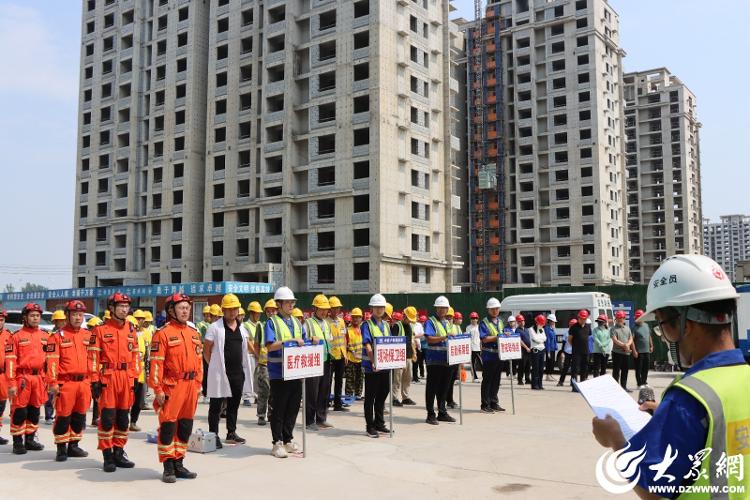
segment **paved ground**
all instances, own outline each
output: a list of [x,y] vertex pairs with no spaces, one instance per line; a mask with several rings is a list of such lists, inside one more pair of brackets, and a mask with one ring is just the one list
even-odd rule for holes
[[[609,496],[597,486],[593,467],[602,450],[591,436],[591,412],[581,396],[548,382],[546,391],[531,391],[526,385],[515,390],[516,414],[512,415],[508,380],[503,377],[500,403],[509,410],[504,414],[479,414],[479,384],[464,384],[464,424],[442,424],[436,427],[424,424],[424,384],[412,385],[412,397],[421,405],[394,409],[394,439],[384,436],[376,440],[365,437],[361,402],[354,405],[350,413],[331,413],[329,419],[336,429],[307,434],[308,458],[275,459],[270,455],[271,439],[269,426],[257,427],[254,408],[241,408],[238,433],[249,441],[247,446],[227,446],[218,452],[205,455],[189,453],[185,464],[200,475],[196,480],[167,485],[160,482],[161,468],[157,461],[156,446],[145,441],[145,433],[133,433],[126,449],[137,468],[109,474],[102,472],[95,431],[89,428],[81,445],[92,453],[90,457],[56,464],[51,428],[42,424],[39,437],[47,449],[18,457],[10,454],[10,446],[0,447],[0,474],[3,499],[60,499],[90,497],[113,499],[153,498],[161,494],[186,498],[210,498],[235,493],[260,494],[268,498],[330,498],[352,497],[385,499],[406,498],[493,498],[501,496],[518,499],[595,499]],[[649,383],[660,393],[672,376],[652,372]],[[138,423],[145,429],[156,429],[155,413],[146,410]],[[197,427],[206,428],[207,405],[198,405]],[[302,444],[301,429],[294,436]],[[8,436],[7,414],[3,434]],[[636,498],[632,493],[618,498]]]

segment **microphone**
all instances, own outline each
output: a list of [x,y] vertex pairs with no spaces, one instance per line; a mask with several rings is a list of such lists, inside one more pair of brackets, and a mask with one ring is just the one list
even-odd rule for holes
[[[650,401],[655,401],[655,395],[653,389],[647,385],[642,385],[639,389],[638,404],[641,405],[645,402]],[[653,410],[646,410],[649,414],[653,415]]]

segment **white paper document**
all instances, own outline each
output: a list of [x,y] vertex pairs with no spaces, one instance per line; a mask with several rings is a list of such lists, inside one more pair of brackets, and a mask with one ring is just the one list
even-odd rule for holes
[[625,438],[628,441],[647,424],[651,417],[648,413],[641,411],[635,400],[609,375],[605,375],[574,384],[578,389],[597,417],[603,419],[609,414],[618,421]]

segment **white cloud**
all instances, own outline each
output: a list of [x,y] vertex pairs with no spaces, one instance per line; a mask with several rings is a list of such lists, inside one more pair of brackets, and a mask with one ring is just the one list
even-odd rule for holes
[[77,98],[78,76],[78,64],[71,64],[70,54],[65,54],[55,42],[52,30],[48,27],[39,11],[28,7],[2,3],[0,7],[0,92],[6,92],[39,95],[50,98],[68,100]]

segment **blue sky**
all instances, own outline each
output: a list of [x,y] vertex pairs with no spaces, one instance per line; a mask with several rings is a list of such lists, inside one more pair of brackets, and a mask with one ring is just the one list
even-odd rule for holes
[[[77,114],[77,99],[81,2],[77,0],[0,0],[0,148],[3,154],[0,164],[0,202],[3,208],[3,235],[0,239],[0,289],[10,282],[18,287],[29,280],[55,288],[70,286],[71,281]],[[699,120],[703,123],[701,142],[704,215],[714,219],[723,213],[750,213],[746,198],[750,175],[750,165],[741,147],[750,135],[750,100],[743,98],[750,75],[750,67],[746,64],[750,43],[746,33],[750,2],[743,0],[723,0],[718,8],[703,0],[610,0],[611,5],[620,14],[622,47],[626,50],[625,71],[631,71],[666,66],[697,95]],[[473,17],[473,1],[456,0],[456,16]]]

